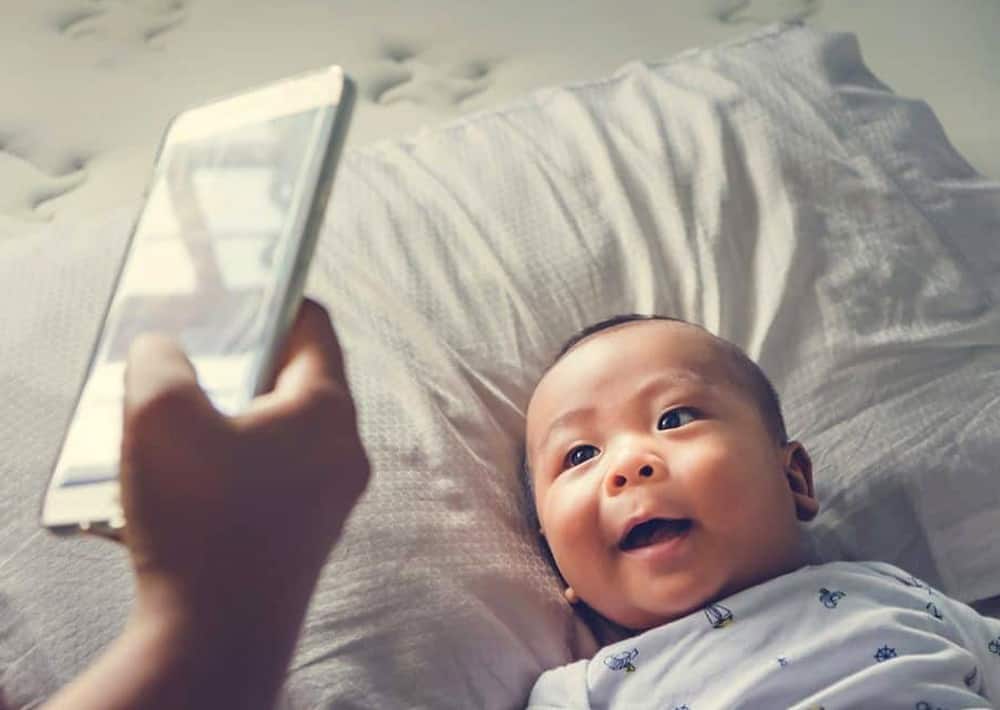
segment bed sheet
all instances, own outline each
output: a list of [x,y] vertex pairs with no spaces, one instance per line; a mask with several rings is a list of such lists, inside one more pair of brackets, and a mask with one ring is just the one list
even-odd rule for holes
[[236,6],[224,0],[36,0],[30,3],[6,3],[0,28],[0,65],[18,69],[0,74],[0,79],[0,186],[0,238],[12,237],[52,220],[69,222],[137,201],[144,188],[160,136],[170,117],[185,107],[327,63],[340,63],[359,81],[359,100],[348,146],[415,132],[454,116],[496,106],[538,87],[606,75],[629,60],[657,61],[693,45],[710,46],[778,20],[801,19],[820,28],[857,32],[869,67],[900,94],[924,98],[931,104],[956,147],[983,175],[1000,178],[1000,149],[991,132],[991,117],[1000,114],[1000,87],[994,79],[1000,48],[991,31],[1000,25],[1000,4],[987,0],[943,3],[932,0],[887,0],[878,3],[805,0],[558,0],[543,3],[479,2],[452,0],[400,3],[390,0],[246,2]]
[[[23,644],[14,643],[11,647],[26,649],[29,653],[35,646],[29,636],[17,637],[23,629],[12,622],[15,612],[22,612],[25,617],[29,617],[41,609],[45,596],[50,603],[56,598],[70,593],[81,580],[91,578],[95,569],[99,568],[101,560],[94,558],[88,559],[82,546],[67,543],[56,559],[57,564],[50,568],[56,583],[45,589],[33,594],[26,608],[7,607],[8,600],[0,598],[0,633],[24,640]],[[47,240],[62,240],[61,249],[57,250],[54,263],[69,263],[75,260],[72,252],[74,248],[87,248],[86,255],[94,260],[95,269],[66,269],[59,275],[79,279],[76,283],[65,284],[65,293],[89,293],[95,298],[101,297],[100,290],[91,283],[89,290],[83,286],[84,282],[99,281],[108,277],[108,270],[113,266],[114,258],[102,259],[102,253],[93,250],[94,240],[84,245],[85,240],[73,240],[77,234],[71,229],[62,229],[56,228],[48,231],[43,237]],[[64,314],[70,310],[66,309],[51,309],[52,320],[46,323],[40,323],[25,314],[12,330],[18,337],[31,338],[47,332],[60,332],[64,337],[55,340],[48,352],[44,353],[44,358],[55,359],[65,353],[66,341],[74,339],[81,340],[86,337],[85,329],[95,327],[93,322],[82,322],[88,319],[70,319]],[[106,219],[106,224],[100,225],[90,222],[90,232],[105,233],[115,238],[107,240],[107,245],[102,244],[109,255],[114,255],[120,246],[125,235],[124,225],[128,220],[128,216],[119,211]],[[9,274],[13,271],[12,263],[22,264],[38,256],[33,250],[44,249],[46,245],[37,239],[16,240],[4,245],[7,249],[7,253],[14,257],[7,264]],[[43,390],[39,396],[29,398],[32,411],[43,417],[47,407],[51,407],[59,394],[54,391]],[[103,578],[110,580],[115,588],[116,598],[123,599],[122,610],[129,591],[129,580],[124,570],[118,570],[122,572],[119,576],[107,575]],[[97,625],[110,630],[121,618],[114,613],[120,610],[109,606],[110,611],[105,618],[99,619]],[[442,180],[459,174],[462,157],[460,153],[452,158],[453,170],[439,176]],[[28,485],[17,491],[18,496],[11,496],[10,500],[23,500],[34,495],[34,484]],[[419,190],[413,190],[413,195],[399,194],[393,202],[409,204],[405,200],[414,200],[421,205]],[[372,234],[391,235],[391,230],[385,229],[383,224],[365,225],[372,230]],[[344,173],[345,178],[351,174],[349,170],[352,159],[359,161],[359,151],[345,160]],[[40,673],[44,663],[44,658],[37,664],[20,663],[19,668],[29,668]],[[38,388],[39,383],[24,381],[14,383],[15,388],[19,386]],[[56,215],[57,220],[73,221],[72,211]],[[388,143],[385,147],[385,152],[395,155],[398,151],[398,147]],[[329,678],[322,668],[316,668],[317,677]],[[364,230],[359,229],[350,229],[357,236],[365,236]],[[311,666],[317,659],[311,655],[305,663]],[[31,538],[23,538],[25,548],[33,542]],[[360,201],[348,200],[341,195],[347,204],[360,204]],[[346,180],[342,184],[346,195],[350,181]],[[631,169],[636,170],[641,167],[641,162],[637,160]],[[398,181],[397,185],[410,185],[412,181]],[[26,274],[17,274],[25,284],[24,278],[31,278]],[[17,278],[11,278],[9,283],[17,286]],[[497,460],[496,456],[491,455],[483,458],[490,460]],[[65,672],[66,665],[58,664],[60,671]],[[332,618],[342,618],[341,614],[331,614]],[[371,240],[360,239],[361,244],[367,243]],[[444,161],[434,161],[438,164],[448,164]],[[84,235],[85,230],[79,230],[78,235]],[[42,535],[44,531],[37,531],[37,535]],[[365,153],[370,155],[378,150]],[[12,493],[9,488],[4,493]],[[332,282],[340,281],[333,277]],[[347,211],[339,213],[342,217]],[[446,604],[450,599],[444,598]],[[408,270],[413,271],[411,264]],[[26,580],[31,583],[31,577]]]

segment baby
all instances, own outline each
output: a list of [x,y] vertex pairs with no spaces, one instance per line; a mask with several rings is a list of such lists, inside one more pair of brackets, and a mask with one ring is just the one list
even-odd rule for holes
[[812,556],[803,524],[818,513],[810,457],[802,444],[788,439],[776,393],[764,374],[739,348],[688,322],[653,316],[621,316],[591,326],[569,341],[537,386],[527,409],[525,474],[536,509],[540,532],[566,585],[566,600],[635,634],[584,660],[543,673],[531,693],[529,708],[643,708],[699,710],[706,708],[904,708],[918,710],[985,708],[1000,700],[1000,620],[984,617],[892,565],[880,562],[820,562]]

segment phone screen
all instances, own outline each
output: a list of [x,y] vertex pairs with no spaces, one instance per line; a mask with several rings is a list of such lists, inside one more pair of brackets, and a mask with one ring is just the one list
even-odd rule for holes
[[266,352],[266,322],[279,274],[288,272],[296,240],[282,238],[294,225],[308,171],[309,151],[322,118],[322,109],[312,108],[263,122],[228,127],[222,132],[188,130],[164,142],[145,205],[137,222],[126,261],[73,419],[68,431],[56,473],[59,487],[78,486],[117,478],[121,439],[125,360],[133,338],[144,331],[158,331],[176,339],[194,364],[200,384],[218,409],[231,416],[246,406],[254,394],[253,376]]

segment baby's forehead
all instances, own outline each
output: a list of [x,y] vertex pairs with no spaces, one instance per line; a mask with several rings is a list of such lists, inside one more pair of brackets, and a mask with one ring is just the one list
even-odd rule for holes
[[536,407],[537,416],[553,415],[569,406],[586,407],[607,403],[608,392],[628,394],[629,401],[659,397],[666,393],[683,391],[691,396],[698,391],[708,395],[716,394],[730,383],[722,373],[706,368],[690,367],[677,363],[665,363],[660,367],[644,371],[641,378],[623,368],[617,370],[613,368],[599,373],[595,379],[555,378],[542,389],[540,385],[535,398]]
[[528,407],[529,419],[547,419],[546,413],[556,416],[563,405],[572,401],[584,407],[590,399],[600,399],[602,387],[623,385],[629,391],[641,381],[659,381],[664,388],[682,386],[715,389],[732,383],[732,375],[724,349],[716,337],[698,326],[682,322],[643,321],[629,323],[595,333],[581,340],[563,354],[537,382]]
[[638,321],[623,324],[594,333],[576,343],[551,365],[536,384],[536,392],[545,382],[558,382],[566,371],[570,371],[574,379],[592,374],[608,378],[627,377],[630,372],[621,366],[634,358],[670,374],[678,379],[689,379],[692,383],[707,384],[722,379],[727,379],[730,374],[730,360],[723,341],[699,326],[681,321]]

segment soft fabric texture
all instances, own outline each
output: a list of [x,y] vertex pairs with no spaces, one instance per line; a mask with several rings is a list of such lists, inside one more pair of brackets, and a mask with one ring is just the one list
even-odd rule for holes
[[[526,403],[543,369],[569,335],[618,312],[653,312],[687,318],[746,348],[782,393],[789,430],[812,452],[821,513],[811,526],[824,559],[878,559],[898,565],[961,601],[1000,594],[1000,479],[995,462],[1000,413],[995,388],[1000,362],[1000,186],[982,179],[953,151],[927,105],[896,96],[867,72],[852,35],[828,35],[795,25],[770,27],[746,40],[652,65],[632,62],[607,79],[540,91],[514,104],[344,154],[306,294],[327,304],[343,346],[374,478],[319,583],[287,684],[284,707],[512,708],[522,706],[541,671],[593,654],[600,643],[567,607],[528,523],[518,475]],[[123,625],[133,588],[124,552],[98,540],[57,540],[38,528],[39,499],[59,446],[134,215],[121,210],[85,225],[61,225],[0,243],[0,319],[0,472],[6,485],[0,508],[0,682],[9,698],[26,701],[50,692],[81,669]]]
[[734,39],[770,22],[801,17],[820,28],[858,32],[868,64],[897,91],[930,101],[955,145],[981,173],[1000,179],[1000,142],[996,141],[995,117],[1000,114],[1000,88],[993,69],[1000,65],[1000,46],[987,28],[1000,26],[1000,4],[988,1],[881,0],[876,3],[793,0],[629,0],[623,4],[597,0],[493,1],[305,0],[236,3],[231,0],[34,0],[4,3],[0,31],[0,66],[17,68],[0,76],[0,239],[17,236],[52,218],[84,220],[140,199],[163,128],[178,110],[332,62],[344,66],[358,80],[359,98],[347,141],[350,148],[401,136],[474,110],[498,107],[533,90],[569,81],[606,76],[629,60],[657,61],[693,46],[709,46]]
[[881,562],[836,562],[805,567],[721,599],[679,619],[602,649],[592,658],[545,672],[532,690],[528,710],[569,710],[693,708],[869,708],[892,709],[988,707],[1000,699],[1000,620],[982,616],[897,567]]

